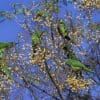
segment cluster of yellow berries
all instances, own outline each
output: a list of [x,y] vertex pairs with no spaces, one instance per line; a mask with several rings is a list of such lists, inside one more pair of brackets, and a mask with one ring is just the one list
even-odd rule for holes
[[36,53],[33,53],[33,56],[31,60],[30,59],[30,63],[36,65],[40,65],[43,70],[45,66],[44,62],[45,58],[49,58],[50,54],[50,53],[46,48],[42,48],[38,47],[36,50]]
[[32,63],[30,64],[40,64],[41,66],[41,62],[42,63],[45,56],[44,57],[45,49],[46,48],[39,48],[41,47],[37,48],[35,53],[33,53],[32,58],[30,62]]
[[79,78],[76,78],[76,76],[69,76],[67,79],[67,83],[70,88],[73,92],[78,92],[78,90],[88,90],[89,86],[92,84],[92,80],[87,79],[89,80],[87,80],[82,78],[77,79]]
[[37,49],[35,54],[34,52],[32,58],[30,62],[32,63],[30,64],[41,64],[43,60],[44,56],[40,48],[38,48],[38,51]]
[[84,7],[86,8],[96,6],[94,7],[100,8],[100,1],[98,0],[82,0],[83,4],[84,2]]

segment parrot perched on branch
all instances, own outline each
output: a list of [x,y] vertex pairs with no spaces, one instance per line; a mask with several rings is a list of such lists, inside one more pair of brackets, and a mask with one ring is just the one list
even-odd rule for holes
[[68,63],[69,67],[70,67],[75,71],[81,71],[90,72],[94,72],[92,70],[86,67],[83,63],[78,60],[71,59],[67,59],[66,62],[67,65]]
[[18,43],[10,42],[0,42],[0,59],[2,59],[3,54],[4,50],[7,50],[11,48],[17,44]]
[[17,44],[18,43],[10,42],[0,42],[0,49],[7,49],[11,48]]
[[38,30],[35,30],[37,31],[33,33],[32,36],[32,44],[33,52],[35,52],[35,48],[41,43],[41,37],[42,33]]
[[[6,50],[8,50],[17,44],[18,43],[10,42],[0,42],[0,63],[1,61],[0,66],[0,72],[2,72],[8,76],[8,78],[12,79],[11,71],[10,70],[6,64],[5,65],[2,59],[4,50],[5,51]],[[3,64],[2,65],[2,63],[3,63]]]
[[65,21],[62,20],[64,19],[60,19],[58,23],[57,29],[59,33],[61,36],[62,37],[65,39],[70,40],[70,37],[68,36],[69,30],[68,32],[67,26],[65,22]]

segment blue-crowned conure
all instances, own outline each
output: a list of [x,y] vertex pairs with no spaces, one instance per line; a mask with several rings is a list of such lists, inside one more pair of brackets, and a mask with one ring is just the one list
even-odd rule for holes
[[62,19],[60,19],[58,23],[57,28],[58,31],[62,38],[63,37],[65,39],[70,40],[70,37],[68,36],[69,34],[69,32],[66,24],[64,20]]
[[67,59],[66,62],[67,66],[68,64],[70,68],[71,66],[72,70],[77,71],[81,71],[90,72],[94,72],[92,70],[86,67],[83,63],[78,60],[72,59]]

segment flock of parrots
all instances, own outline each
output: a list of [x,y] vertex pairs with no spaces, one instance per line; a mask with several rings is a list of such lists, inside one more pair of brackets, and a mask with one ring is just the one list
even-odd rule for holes
[[[67,52],[67,55],[69,53],[68,58],[66,60],[66,64],[70,67],[71,67],[73,71],[80,71],[91,72],[93,71],[86,66],[79,60],[78,60],[76,56],[76,58],[71,55],[73,55],[73,53],[75,57],[75,55],[74,53]],[[71,40],[69,36],[68,37],[69,34],[67,33],[69,33],[66,25],[65,21],[64,21],[61,19],[60,18],[57,28],[59,33],[63,39],[67,39],[67,41],[70,41]],[[3,56],[3,52],[6,50],[10,49],[11,48],[15,45],[17,44],[13,42],[0,42],[0,60],[1,60]],[[37,31],[33,33],[32,36],[32,47],[34,48],[41,43],[41,32],[39,30],[35,30]],[[63,48],[67,51],[67,47]],[[70,49],[69,51],[71,51]],[[0,66],[1,68],[1,64]]]

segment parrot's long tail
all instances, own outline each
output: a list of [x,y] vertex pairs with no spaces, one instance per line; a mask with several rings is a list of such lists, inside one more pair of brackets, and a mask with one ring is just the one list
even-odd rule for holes
[[93,70],[86,67],[84,67],[84,70],[87,72],[95,73],[94,72]]

